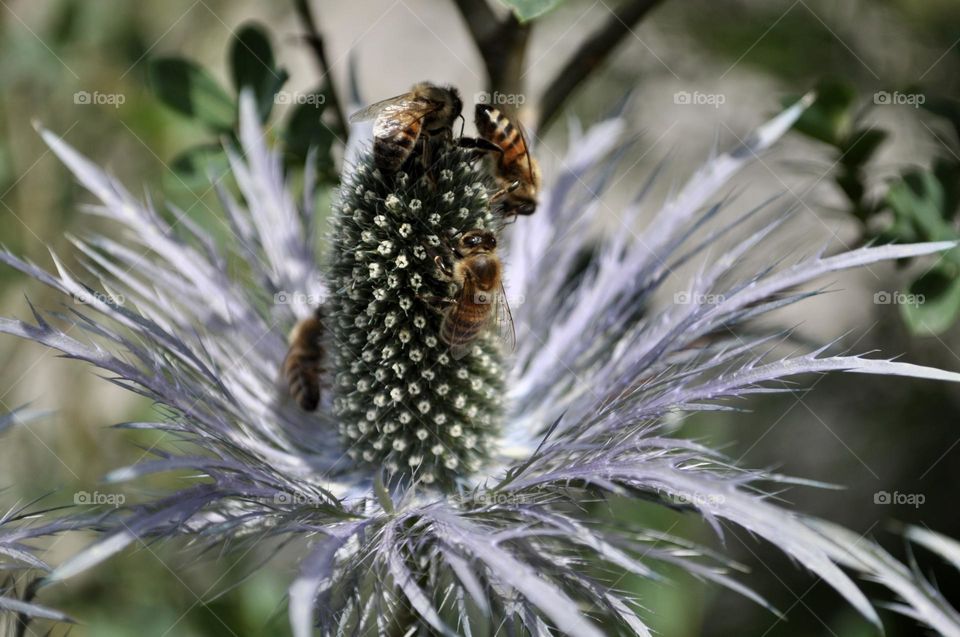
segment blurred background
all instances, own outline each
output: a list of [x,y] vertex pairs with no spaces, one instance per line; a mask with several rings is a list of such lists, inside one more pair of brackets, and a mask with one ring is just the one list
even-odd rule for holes
[[[734,212],[780,194],[775,205],[797,209],[788,231],[770,248],[770,259],[867,243],[957,238],[960,191],[960,4],[949,0],[803,0],[517,1],[512,8],[531,20],[522,24],[497,0],[485,12],[467,0],[276,1],[177,0],[136,4],[117,0],[4,0],[0,10],[0,241],[14,253],[51,268],[50,248],[75,272],[83,270],[69,237],[111,230],[79,209],[89,198],[43,144],[34,127],[48,127],[131,189],[222,234],[208,175],[223,175],[218,143],[233,136],[237,87],[247,83],[263,88],[262,112],[288,161],[294,184],[308,155],[326,185],[316,196],[328,201],[342,153],[342,111],[349,112],[351,65],[364,101],[383,100],[424,79],[459,86],[467,104],[482,98],[516,108],[529,125],[547,184],[576,134],[622,105],[637,139],[627,151],[610,206],[610,224],[643,227],[643,219],[621,219],[615,211],[659,165],[665,164],[649,206],[680,185],[712,151],[730,148],[798,95],[817,87],[819,102],[777,149],[740,175],[728,190]],[[750,399],[743,413],[715,415],[684,423],[682,432],[720,447],[743,464],[839,485],[844,489],[795,488],[779,496],[802,510],[839,522],[906,557],[893,525],[909,521],[960,538],[955,502],[960,470],[960,394],[955,387],[931,382],[837,376],[804,379],[795,392]],[[292,559],[261,568],[258,554],[226,554],[195,567],[170,545],[145,545],[49,592],[41,600],[83,620],[70,635],[284,635],[286,629],[285,590],[295,565]],[[115,423],[157,417],[152,406],[39,347],[4,336],[0,342],[0,411],[27,403],[52,414],[1,439],[0,449],[0,509],[53,492],[44,503],[69,504],[81,489],[92,493],[108,470],[139,460],[156,437],[108,428]],[[843,336],[842,345],[858,352],[875,350],[920,364],[960,371],[958,255],[953,251],[937,261],[876,267],[831,280],[831,292],[776,317],[803,337],[823,341]],[[722,542],[749,571],[741,577],[784,613],[781,619],[737,596],[679,576],[672,585],[653,587],[625,576],[619,585],[634,589],[661,635],[871,635],[876,633],[824,585],[749,536],[728,528]],[[0,268],[0,315],[29,318],[29,305],[54,308],[62,301],[8,268]],[[623,512],[708,543],[719,542],[700,521],[641,507]],[[923,554],[917,560],[955,603],[960,597],[957,575]],[[883,611],[888,636],[917,634],[910,621]],[[72,536],[53,544],[48,559],[68,554],[86,539]],[[477,46],[485,19],[492,28]]]

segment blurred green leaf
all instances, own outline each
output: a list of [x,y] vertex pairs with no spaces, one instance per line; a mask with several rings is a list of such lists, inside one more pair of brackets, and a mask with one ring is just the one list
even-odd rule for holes
[[80,5],[78,0],[63,0],[53,13],[54,13],[53,23],[50,30],[53,42],[60,46],[69,43],[75,36],[77,32],[80,15]]
[[331,150],[336,137],[333,131],[321,121],[328,97],[321,88],[310,93],[301,95],[303,99],[292,111],[284,134],[285,148],[288,156],[288,160],[301,165],[306,159],[310,148],[316,148],[320,168],[333,167]]
[[521,22],[525,22],[534,19],[559,6],[565,0],[500,0],[504,5],[510,8]]
[[234,101],[207,71],[190,61],[183,58],[170,57],[151,60],[149,68],[150,83],[159,98],[171,108],[198,121],[217,132],[228,132],[233,130],[237,109]]
[[908,226],[914,230],[916,238],[933,241],[952,240],[958,237],[947,219],[953,214],[947,210],[948,206],[946,192],[935,174],[929,171],[911,171],[903,175],[901,180],[892,184],[887,193],[886,200],[894,214],[896,226]]
[[929,96],[923,102],[922,107],[929,112],[944,118],[950,122],[954,129],[957,139],[956,141],[960,142],[960,100],[953,98],[934,96]]
[[957,268],[952,264],[946,264],[933,269],[916,280],[909,286],[909,293],[899,305],[902,317],[912,333],[918,335],[929,335],[942,333],[952,326],[960,314],[960,279],[957,275]]
[[259,113],[262,121],[266,121],[273,106],[275,96],[289,77],[288,71],[276,67],[274,55],[266,30],[259,24],[251,23],[244,26],[235,33],[231,46],[230,58],[233,83],[238,93],[245,87],[250,87],[256,97]]
[[192,147],[184,151],[175,157],[170,166],[174,173],[169,184],[175,188],[194,190],[201,189],[205,190],[209,188],[210,184],[218,181],[229,172],[229,163],[221,145],[212,143]]
[[948,157],[935,160],[933,170],[934,174],[943,188],[943,199],[942,210],[945,220],[952,221],[960,209],[960,162]]
[[[887,232],[887,237],[899,242],[954,240],[959,239],[951,220],[957,205],[956,187],[952,184],[948,190],[934,171],[911,171],[903,175],[901,180],[890,186],[886,200],[894,215],[894,224]],[[941,261],[932,269],[913,281],[909,288],[909,294],[899,304],[904,321],[912,333],[920,335],[938,334],[951,327],[960,315],[960,249],[955,248],[944,254]],[[956,179],[959,168],[940,161],[938,166],[943,177]]]
[[[838,81],[822,81],[817,88],[817,99],[811,107],[806,110],[794,126],[798,132],[841,149],[847,139],[854,120],[854,110],[857,97],[856,89],[850,83]],[[785,100],[785,104],[793,103],[797,99]]]
[[837,174],[834,178],[835,183],[838,185],[852,205],[852,212],[862,221],[866,221],[866,218],[874,211],[863,208],[863,200],[866,193],[866,185],[863,178],[863,172],[858,169],[844,169]]
[[889,136],[885,130],[877,128],[868,128],[854,131],[841,145],[842,156],[840,161],[846,166],[855,167],[863,166],[869,161],[881,145]]

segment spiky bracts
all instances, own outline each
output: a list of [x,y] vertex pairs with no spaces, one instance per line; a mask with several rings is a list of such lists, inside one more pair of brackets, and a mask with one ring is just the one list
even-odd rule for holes
[[363,155],[341,189],[341,199],[335,214],[329,273],[329,320],[334,374],[334,411],[340,422],[340,433],[351,457],[386,468],[389,473],[408,474],[428,484],[450,485],[458,476],[477,469],[484,461],[501,426],[503,372],[498,342],[488,333],[481,335],[468,355],[456,360],[440,337],[442,309],[439,299],[452,299],[458,290],[440,271],[434,258],[449,259],[452,237],[476,227],[498,232],[501,225],[490,209],[491,182],[472,162],[467,152],[445,142],[435,143],[430,172],[422,171],[416,156],[398,174],[385,175],[375,168],[370,154]]

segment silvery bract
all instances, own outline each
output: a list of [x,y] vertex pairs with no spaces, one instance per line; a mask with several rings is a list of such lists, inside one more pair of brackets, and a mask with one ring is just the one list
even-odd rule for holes
[[[289,589],[289,613],[295,634],[356,632],[401,634],[414,624],[441,634],[485,634],[510,625],[519,633],[598,635],[604,630],[646,635],[645,612],[601,574],[615,570],[657,580],[660,567],[674,565],[764,602],[729,576],[722,556],[678,538],[596,519],[580,503],[612,495],[651,500],[701,516],[720,533],[723,524],[735,524],[770,542],[835,588],[869,621],[879,623],[878,615],[851,576],[879,581],[897,595],[896,609],[945,634],[960,634],[959,617],[930,584],[867,539],[779,506],[762,490],[788,478],[734,467],[721,453],[672,435],[666,423],[682,413],[735,408],[734,397],[782,390],[781,379],[811,372],[841,371],[959,381],[959,374],[860,355],[830,355],[826,348],[783,356],[773,353],[788,334],[740,330],[758,316],[811,296],[803,287],[828,274],[881,261],[936,254],[952,243],[865,247],[828,257],[818,253],[744,274],[745,256],[762,252],[785,215],[757,224],[767,210],[748,211],[726,225],[716,224],[720,191],[737,171],[786,132],[810,101],[805,99],[757,130],[742,147],[713,158],[664,204],[644,231],[591,238],[626,133],[618,116],[576,134],[561,166],[549,172],[540,210],[503,230],[508,289],[518,330],[518,350],[500,361],[486,340],[467,365],[493,366],[471,393],[438,390],[459,368],[404,366],[398,379],[393,364],[430,344],[389,291],[399,254],[414,255],[424,232],[400,227],[411,211],[438,212],[430,195],[413,196],[411,183],[377,187],[364,149],[350,148],[341,196],[329,255],[314,254],[309,236],[316,223],[310,177],[302,202],[290,192],[278,156],[267,147],[249,94],[241,99],[241,147],[229,151],[242,202],[220,189],[224,218],[236,237],[221,247],[177,210],[173,225],[49,132],[43,138],[99,202],[90,209],[120,226],[115,236],[77,240],[99,289],[86,286],[54,257],[55,274],[5,253],[2,260],[87,306],[54,316],[35,311],[32,323],[0,318],[0,330],[44,344],[105,371],[114,382],[159,403],[164,417],[123,427],[158,430],[197,449],[191,456],[156,450],[156,458],[111,472],[108,481],[129,481],[150,473],[190,469],[194,485],[141,506],[124,507],[95,519],[101,539],[53,570],[46,582],[60,582],[145,539],[186,536],[199,546],[240,547],[275,537],[293,541],[303,550],[299,575]],[[333,374],[345,383],[319,412],[308,416],[283,399],[276,382],[290,327],[313,310],[310,302],[341,295],[330,311],[345,342],[332,344]],[[438,175],[443,211],[465,209],[472,222],[488,218],[480,176],[451,156],[450,172]],[[409,408],[414,381],[431,405],[389,431],[368,409]],[[663,303],[655,293],[678,267],[703,262],[678,303]],[[418,449],[418,418],[443,413],[449,418],[425,421],[450,446],[430,459]],[[391,363],[350,370],[351,358],[369,351],[352,330],[368,332]],[[908,537],[958,562],[956,543],[919,529]],[[415,482],[384,481],[377,463],[404,459]],[[503,408],[484,401],[502,363],[507,391]],[[458,393],[491,418],[483,430],[455,403]],[[646,189],[619,217],[630,221],[652,205]],[[445,467],[449,484],[426,484],[420,466]],[[380,384],[362,403],[348,404],[360,380]],[[344,267],[347,249],[370,253],[364,268]],[[381,294],[385,314],[365,314]],[[51,532],[69,527],[69,519],[51,521]],[[393,206],[404,220],[381,213]]]

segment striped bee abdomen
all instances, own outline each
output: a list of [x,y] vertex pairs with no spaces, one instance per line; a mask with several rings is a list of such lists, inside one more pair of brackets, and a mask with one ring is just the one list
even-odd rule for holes
[[420,122],[415,122],[390,136],[376,137],[374,144],[374,153],[375,165],[382,171],[392,173],[398,170],[413,151],[420,133]]
[[490,304],[484,305],[470,302],[466,302],[451,309],[446,315],[441,328],[441,338],[450,345],[460,345],[471,342],[484,327],[490,314],[491,308]]
[[282,373],[290,395],[304,411],[315,411],[320,403],[324,353],[322,341],[323,335],[323,325],[318,316],[313,316],[298,322],[291,335],[289,351],[283,363]]

